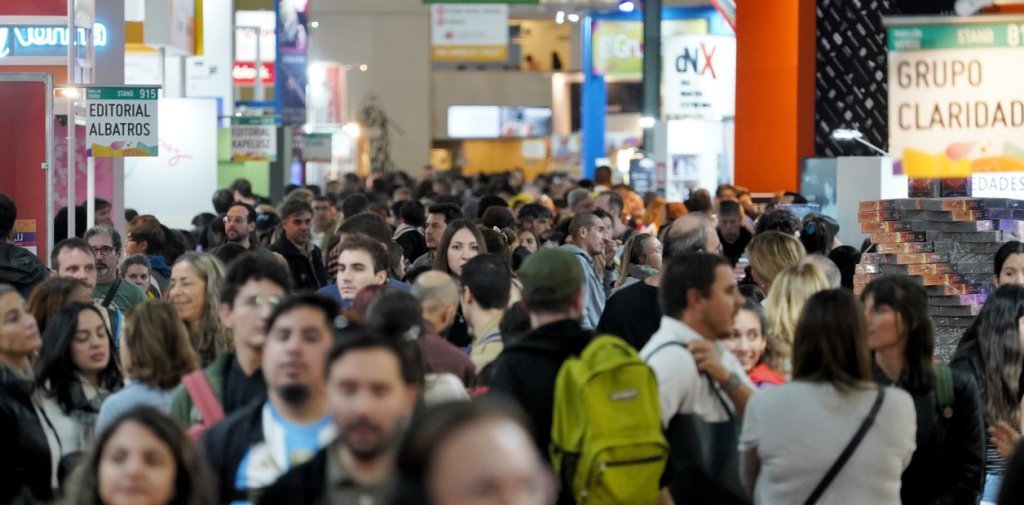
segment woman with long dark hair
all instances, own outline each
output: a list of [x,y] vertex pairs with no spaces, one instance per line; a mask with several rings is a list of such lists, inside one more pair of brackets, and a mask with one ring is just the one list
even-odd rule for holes
[[36,368],[36,380],[43,393],[42,409],[56,431],[62,455],[82,450],[91,442],[100,407],[105,398],[122,387],[122,378],[114,348],[113,340],[96,306],[88,303],[72,302],[60,309],[50,322],[42,337],[43,346]]
[[952,366],[971,375],[977,383],[980,394],[984,425],[990,432],[985,441],[985,482],[982,501],[995,502],[1006,464],[1005,456],[1001,455],[990,431],[1002,427],[1004,432],[1019,433],[1022,391],[1020,386],[1024,367],[1021,326],[1024,315],[1024,287],[1009,283],[1000,287],[990,296],[973,324],[965,333],[953,357]]
[[[875,384],[871,376],[871,361],[867,346],[867,331],[862,309],[853,294],[846,290],[834,289],[815,293],[806,303],[796,328],[792,361],[792,382],[760,391],[750,399],[745,411],[739,445],[741,476],[753,494],[755,503],[789,504],[811,502],[810,498],[818,493],[822,503],[900,503],[901,475],[909,463],[913,452],[915,431],[913,401],[905,391]],[[852,455],[819,494],[829,470],[839,463],[838,456],[853,445]],[[866,428],[861,439],[855,436]]]
[[115,419],[109,428],[100,434],[96,444],[73,475],[64,495],[62,505],[117,505],[129,503],[144,503],[154,505],[213,505],[217,503],[215,489],[209,477],[211,473],[204,463],[195,445],[178,425],[164,414],[149,406],[138,406]]
[[917,413],[917,437],[914,455],[902,478],[901,496],[903,504],[975,504],[981,494],[984,474],[984,432],[977,387],[973,377],[965,372],[932,363],[935,344],[932,324],[928,314],[927,292],[909,277],[889,276],[873,280],[861,294],[868,326],[868,345],[873,353],[874,378],[879,384],[901,388],[913,396]]
[[1001,286],[1007,284],[1013,284],[1024,285],[1024,242],[1018,241],[1011,241],[1004,244],[998,250],[994,257],[994,266],[995,282],[996,286]]
[[[486,253],[486,240],[476,225],[469,220],[457,219],[449,222],[435,254],[434,269],[450,274],[457,279],[461,277],[463,265],[477,255]],[[468,331],[468,327],[460,306],[454,321],[448,330],[447,340],[457,347],[468,347],[472,341]]]

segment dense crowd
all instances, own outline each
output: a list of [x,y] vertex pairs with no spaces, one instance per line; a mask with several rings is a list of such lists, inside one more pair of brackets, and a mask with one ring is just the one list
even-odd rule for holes
[[96,200],[95,226],[86,228],[84,206],[58,213],[49,269],[12,239],[17,210],[13,200],[0,193],[0,483],[0,503],[137,504],[668,504],[931,504],[1024,503],[1024,454],[1020,446],[1024,354],[1024,242],[1003,244],[992,265],[996,288],[963,336],[949,365],[937,363],[927,293],[909,277],[881,276],[853,294],[855,268],[870,244],[840,245],[836,220],[813,212],[799,218],[784,204],[802,201],[797,193],[780,193],[765,209],[741,186],[693,190],[687,202],[667,202],[655,193],[639,195],[602,166],[591,181],[546,174],[528,182],[519,170],[491,176],[454,177],[427,169],[419,182],[400,172],[345,176],[321,186],[288,186],[280,203],[255,194],[244,178],[212,195],[213,213],[196,214],[191,229],[171,229],[157,216],[126,211],[126,228],[115,229],[108,201]]

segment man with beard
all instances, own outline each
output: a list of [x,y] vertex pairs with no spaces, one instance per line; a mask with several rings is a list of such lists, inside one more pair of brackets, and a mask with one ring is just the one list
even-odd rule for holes
[[387,491],[395,485],[389,478],[393,474],[394,458],[404,429],[414,410],[423,386],[424,377],[415,342],[379,336],[370,329],[347,329],[342,332],[327,357],[326,385],[328,406],[339,431],[338,440],[317,454],[312,460],[289,471],[265,492],[259,503],[265,505],[300,503],[350,504],[386,503]]
[[130,282],[124,281],[117,275],[117,267],[122,256],[122,242],[120,234],[113,228],[107,225],[98,225],[89,229],[85,234],[84,238],[88,243],[95,255],[96,277],[96,284],[93,293],[94,299],[99,300],[104,307],[117,309],[126,313],[132,306],[146,300],[144,291]]
[[262,368],[267,387],[268,400],[251,403],[208,431],[201,441],[202,449],[214,473],[220,477],[218,490],[220,503],[256,503],[261,493],[288,470],[307,461],[336,438],[337,429],[328,412],[324,383],[324,356],[329,352],[333,338],[333,322],[338,312],[338,305],[333,301],[311,293],[286,298],[274,309],[267,321],[268,330],[262,357]]
[[[223,219],[226,243],[234,243],[242,246],[247,250],[252,251],[263,248],[258,241],[252,239],[252,235],[255,229],[257,213],[255,209],[247,203],[235,201],[229,208]],[[216,248],[210,251],[215,254]]]

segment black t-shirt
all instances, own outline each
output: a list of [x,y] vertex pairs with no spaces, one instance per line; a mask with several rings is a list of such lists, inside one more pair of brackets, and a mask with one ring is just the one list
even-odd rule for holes
[[659,328],[661,315],[658,297],[658,287],[650,286],[645,281],[639,281],[615,293],[607,302],[596,330],[597,334],[611,334],[619,336],[628,342],[639,351]]
[[744,227],[741,227],[738,239],[732,243],[727,243],[720,231],[716,229],[722,246],[723,255],[729,259],[734,267],[753,238],[751,232]]
[[261,369],[257,369],[251,376],[246,376],[239,363],[237,357],[230,360],[230,365],[224,381],[223,406],[226,416],[238,409],[245,406],[257,398],[262,398],[266,396],[266,383]]

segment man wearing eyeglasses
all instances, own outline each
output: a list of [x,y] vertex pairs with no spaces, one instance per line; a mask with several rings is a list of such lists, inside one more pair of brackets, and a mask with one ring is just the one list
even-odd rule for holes
[[252,235],[255,229],[257,214],[256,210],[250,205],[246,203],[236,201],[229,208],[223,219],[226,243],[236,243],[243,246],[246,250],[254,251],[263,247],[257,241],[252,239]]
[[100,224],[88,229],[84,237],[95,255],[96,271],[96,283],[93,293],[93,298],[101,302],[104,307],[111,308],[126,312],[133,306],[146,300],[145,292],[133,283],[123,280],[117,276],[118,265],[122,255],[122,242],[120,234],[112,227]]
[[[226,415],[265,395],[267,387],[260,367],[266,338],[266,321],[272,311],[291,290],[291,278],[281,263],[265,250],[244,253],[232,262],[226,273],[221,295],[219,314],[225,326],[232,330],[234,350],[221,355],[203,371],[202,376]],[[205,418],[188,389],[182,385],[173,395],[170,414],[185,428],[200,425],[208,428],[219,420]]]

